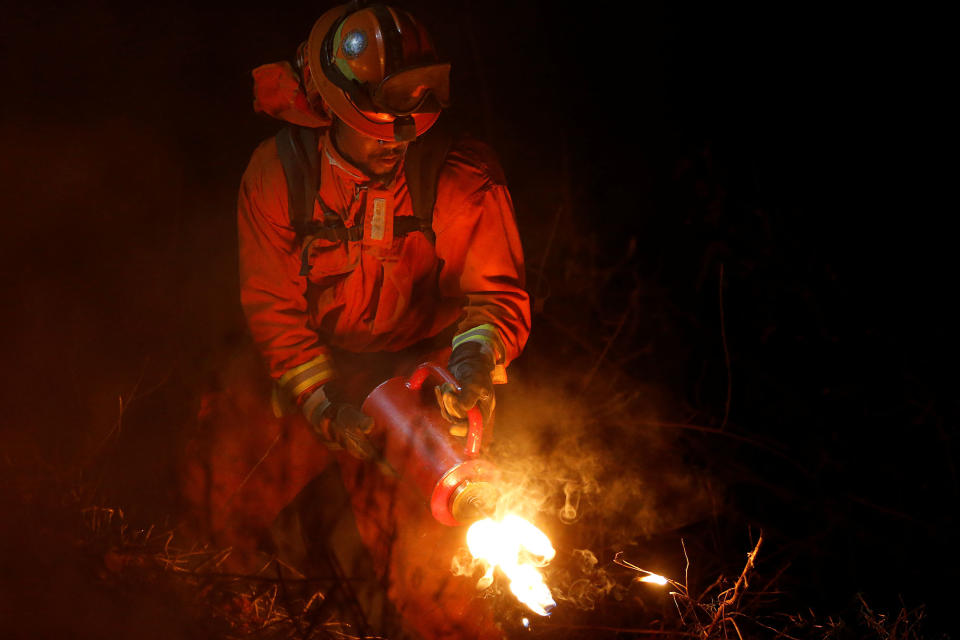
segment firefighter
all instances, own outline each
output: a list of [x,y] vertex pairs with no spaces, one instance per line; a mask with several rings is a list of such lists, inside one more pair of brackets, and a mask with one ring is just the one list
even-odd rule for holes
[[[360,535],[399,612],[424,637],[493,637],[497,635],[476,602],[472,584],[449,574],[451,554],[463,531],[435,525],[426,533],[384,522],[387,512],[393,520],[415,517],[425,507],[361,460],[377,454],[366,437],[373,423],[357,406],[376,383],[425,358],[443,358],[463,391],[446,384],[436,390],[442,413],[454,424],[476,405],[489,421],[495,406],[494,382],[506,382],[506,367],[521,353],[530,329],[529,297],[524,288],[523,256],[510,196],[498,161],[487,146],[471,138],[430,135],[449,99],[449,64],[440,61],[423,26],[404,10],[377,4],[337,6],[323,14],[299,49],[296,62],[266,65],[254,71],[255,109],[291,125],[257,147],[242,178],[238,208],[241,301],[254,343],[274,383],[274,409],[298,417],[253,419],[254,410],[235,410],[210,431],[203,464],[186,464],[187,502],[209,510],[205,526],[236,549],[257,544],[272,519],[332,459],[329,450],[345,449],[353,458],[337,455]],[[410,172],[415,152],[419,155],[417,176]],[[204,405],[208,417],[218,410]]]
[[[242,182],[239,201],[241,296],[251,333],[275,381],[280,405],[298,407],[324,441],[364,458],[368,453],[358,433],[371,425],[355,406],[341,401],[346,391],[338,382],[337,353],[399,352],[448,331],[453,333],[449,368],[464,389],[460,395],[447,386],[439,396],[442,410],[452,420],[461,420],[477,402],[488,418],[495,404],[493,381],[505,381],[505,368],[522,350],[530,328],[529,298],[524,289],[523,257],[510,199],[499,164],[488,148],[475,141],[455,141],[435,179],[436,199],[428,229],[413,211],[412,190],[403,168],[407,147],[436,123],[449,94],[449,64],[439,62],[424,28],[406,12],[380,5],[350,12],[344,5],[322,15],[299,52],[293,98],[260,90],[256,108],[289,121],[327,126],[318,143],[319,189],[309,208],[318,233],[298,233],[290,223],[288,187],[276,139],[266,140],[254,153]],[[281,75],[292,69],[270,65],[255,72],[255,76]],[[295,116],[277,106],[300,104]]]

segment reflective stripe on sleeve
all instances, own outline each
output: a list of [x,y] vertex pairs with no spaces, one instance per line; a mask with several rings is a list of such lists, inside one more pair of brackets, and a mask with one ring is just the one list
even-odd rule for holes
[[278,380],[278,386],[284,394],[295,402],[303,392],[331,380],[334,376],[331,359],[328,355],[322,354],[316,358],[289,370]]
[[478,342],[485,345],[493,351],[496,363],[503,363],[505,350],[495,325],[489,324],[483,324],[463,332],[455,336],[452,342],[452,347],[455,349],[462,344],[469,342]]

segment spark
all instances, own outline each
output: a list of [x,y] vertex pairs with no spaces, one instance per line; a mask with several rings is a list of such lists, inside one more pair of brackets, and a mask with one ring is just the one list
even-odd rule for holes
[[669,580],[663,576],[656,574],[651,573],[647,575],[637,579],[638,581],[648,583],[654,584],[662,586],[668,584]]

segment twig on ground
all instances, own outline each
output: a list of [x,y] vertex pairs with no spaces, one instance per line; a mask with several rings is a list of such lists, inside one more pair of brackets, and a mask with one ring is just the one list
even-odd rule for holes
[[712,632],[716,625],[727,618],[725,614],[728,608],[736,606],[742,594],[742,589],[748,585],[748,575],[753,570],[756,557],[763,541],[763,537],[761,533],[753,550],[747,557],[747,561],[740,576],[735,583],[733,587],[725,592],[727,594],[720,603],[709,626],[704,633],[704,638],[708,638]]
[[281,438],[282,433],[281,431],[274,439],[261,457],[250,469],[241,482],[225,501],[224,508],[230,505],[235,496],[240,492],[253,474],[266,458],[267,458]]

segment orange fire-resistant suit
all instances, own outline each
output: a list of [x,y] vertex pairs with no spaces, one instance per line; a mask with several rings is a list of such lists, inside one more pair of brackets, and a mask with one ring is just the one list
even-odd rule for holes
[[[530,327],[529,297],[524,289],[523,257],[511,201],[499,164],[487,146],[464,138],[453,143],[440,172],[432,224],[435,245],[420,231],[389,238],[389,220],[414,215],[402,166],[389,184],[375,184],[338,152],[327,133],[319,138],[320,184],[314,211],[315,220],[335,212],[347,227],[370,224],[373,197],[386,199],[388,241],[314,239],[308,248],[309,276],[301,276],[302,246],[289,221],[287,185],[274,138],[258,146],[241,181],[238,222],[242,303],[253,339],[282,398],[296,406],[330,379],[349,380],[374,352],[400,352],[403,368],[450,351],[430,338],[463,335],[478,327],[495,328],[500,370],[522,352]],[[200,421],[206,432],[191,448],[184,468],[185,494],[193,510],[204,510],[203,527],[216,540],[240,550],[254,547],[281,510],[336,457],[361,539],[372,557],[374,567],[406,627],[426,638],[500,637],[488,609],[478,598],[473,580],[451,574],[451,559],[464,543],[465,529],[443,526],[432,519],[426,501],[410,486],[380,474],[375,466],[325,449],[300,415],[274,419],[266,405],[238,398],[243,392],[229,390],[206,397]],[[371,385],[383,380],[367,380],[351,401],[359,403]],[[350,354],[361,354],[352,365]]]
[[[387,242],[314,240],[309,247],[310,277],[299,276],[302,255],[287,213],[287,187],[274,140],[270,138],[256,150],[242,182],[239,207],[239,228],[242,301],[253,336],[267,362],[268,368],[285,392],[299,398],[331,378],[336,370],[328,363],[331,345],[352,352],[397,351],[436,334],[457,322],[457,335],[484,324],[494,325],[504,348],[503,365],[507,364],[521,352],[529,331],[529,298],[524,289],[523,256],[512,207],[501,169],[489,149],[480,143],[462,141],[449,152],[438,182],[433,221],[436,245],[417,231]],[[391,184],[379,188],[338,153],[327,134],[320,144],[320,187],[313,218],[324,219],[324,208],[338,213],[347,227],[370,222],[373,192],[385,199],[394,219],[414,215],[402,169]]]

